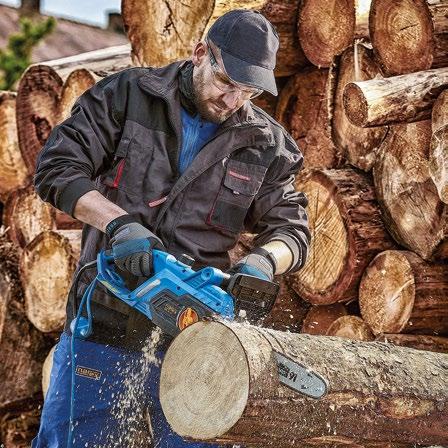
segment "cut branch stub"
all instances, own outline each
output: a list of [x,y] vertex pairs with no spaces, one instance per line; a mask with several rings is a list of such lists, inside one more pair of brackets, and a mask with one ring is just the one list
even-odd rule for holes
[[163,66],[175,60],[185,59],[190,57],[195,44],[205,37],[210,27],[218,17],[231,10],[240,8],[258,10],[275,26],[279,35],[280,45],[277,55],[277,65],[275,71],[276,76],[287,76],[293,74],[301,67],[308,63],[300,47],[296,30],[296,23],[298,4],[297,0],[237,0],[230,2],[223,0],[214,1],[208,0],[186,0],[182,2],[171,0],[147,0],[143,1],[129,0],[124,0],[122,4],[122,13],[126,31],[132,46],[133,59],[137,65],[150,66]]
[[42,201],[34,189],[33,185],[29,185],[28,187],[12,192],[9,196],[5,204],[4,211],[4,223],[8,230],[8,236],[13,242],[22,248],[32,241],[35,237],[43,231],[50,230],[55,227],[55,218],[54,210],[49,204]]
[[431,135],[431,121],[426,121],[390,127],[388,134],[379,151],[374,165],[373,176],[377,197],[387,229],[398,243],[415,252],[425,259],[429,259],[445,235],[448,209],[446,205],[440,201],[436,188],[430,176],[429,165],[429,151]]
[[20,262],[20,274],[25,296],[26,312],[29,319],[37,329],[43,332],[53,332],[61,329],[65,318],[65,308],[72,277],[75,269],[75,264],[79,257],[79,248],[81,235],[81,231],[47,231],[40,234],[29,244],[24,248]]
[[340,163],[340,157],[332,140],[328,125],[327,94],[328,70],[320,70],[316,68],[309,68],[290,78],[281,92],[277,103],[275,117],[291,134],[304,155],[304,168],[336,168]]
[[378,254],[367,268],[362,278],[359,289],[359,301],[362,317],[369,325],[375,334],[386,333],[399,333],[442,334],[448,332],[448,272],[444,264],[427,263],[415,254],[409,251],[398,251],[392,250]]
[[445,90],[438,98],[434,104],[432,115],[432,133],[430,149],[429,164],[430,175],[437,189],[440,200],[448,205],[448,90]]
[[343,99],[344,88],[351,81],[362,81],[374,78],[379,73],[379,69],[373,58],[372,50],[362,43],[345,50],[343,54],[336,59],[330,70],[330,77],[332,81],[329,85],[328,97],[330,113],[330,124],[332,137],[341,154],[353,165],[365,171],[369,171],[372,167],[378,148],[385,137],[388,130],[387,126],[364,129],[352,124],[345,114]]
[[357,298],[357,288],[364,269],[378,252],[392,248],[394,244],[385,229],[377,203],[374,189],[368,176],[354,169],[347,168],[336,170],[313,170],[302,174],[296,181],[296,190],[306,193],[309,203],[307,210],[312,240],[308,258],[304,268],[290,276],[291,285],[302,298],[314,304],[328,304],[340,301],[347,301]]
[[419,71],[434,67],[448,66],[448,0],[372,0],[369,18],[369,28],[370,36],[376,56],[387,75],[395,75]]
[[16,118],[16,93],[3,91],[5,92],[0,92],[0,189],[0,196],[6,196],[8,193],[24,186],[27,180],[27,170],[19,150],[17,135]]
[[[163,411],[172,429],[182,437],[228,444],[236,443],[250,446],[287,448],[305,443],[324,441],[330,435],[346,442],[358,442],[363,439],[382,441],[384,447],[389,442],[432,444],[445,444],[448,440],[448,390],[445,386],[448,379],[448,360],[445,354],[419,351],[377,342],[362,342],[330,337],[280,332],[232,322],[198,322],[182,331],[169,347],[162,365],[160,385],[160,400]],[[298,364],[304,367],[310,376],[312,372],[321,376],[327,384],[327,394],[315,400],[299,392],[300,386],[295,390],[279,381],[286,375],[291,382]]]
[[439,94],[448,87],[448,68],[441,68],[387,78],[381,78],[357,82],[351,82],[346,85],[343,95],[343,100],[346,116],[356,126],[362,127],[381,126],[387,124],[392,124],[412,122],[430,118],[432,108]]
[[354,38],[355,24],[355,4],[354,0],[335,0],[330,4],[325,0],[301,0],[299,8],[298,25],[298,34],[301,46],[305,55],[311,63],[319,67],[325,68],[330,66],[334,57],[340,53],[352,44]]

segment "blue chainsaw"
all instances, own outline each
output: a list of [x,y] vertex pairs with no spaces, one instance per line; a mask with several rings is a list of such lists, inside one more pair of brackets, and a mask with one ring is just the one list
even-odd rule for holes
[[[90,299],[97,284],[101,284],[111,293],[126,304],[142,313],[164,332],[172,336],[176,335],[186,327],[197,321],[214,316],[233,319],[243,311],[249,321],[257,320],[270,311],[278,294],[279,288],[277,283],[240,273],[230,275],[214,267],[206,267],[196,271],[191,268],[195,260],[184,254],[177,259],[172,255],[159,250],[153,250],[153,275],[131,291],[116,270],[112,252],[101,250],[96,258],[97,275],[85,292],[76,317],[72,322],[71,329],[75,337],[85,338],[89,336],[92,330],[92,321],[90,309]],[[87,310],[87,318],[80,316],[85,303]]]

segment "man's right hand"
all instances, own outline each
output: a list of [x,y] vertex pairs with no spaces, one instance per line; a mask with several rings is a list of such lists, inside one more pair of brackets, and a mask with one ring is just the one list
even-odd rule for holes
[[139,223],[129,215],[123,215],[110,222],[106,228],[106,232],[109,237],[115,262],[118,268],[139,277],[147,277],[151,275],[152,269],[152,251],[154,248],[165,251],[162,241],[152,232]]

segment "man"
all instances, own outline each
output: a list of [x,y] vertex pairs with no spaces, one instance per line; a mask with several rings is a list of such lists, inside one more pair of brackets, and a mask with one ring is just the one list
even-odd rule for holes
[[[271,279],[276,275],[299,270],[305,263],[310,237],[305,209],[307,201],[303,194],[294,191],[294,176],[303,163],[302,156],[295,143],[280,125],[250,101],[264,90],[277,95],[273,71],[279,42],[275,29],[259,12],[236,10],[221,16],[210,29],[206,39],[195,46],[191,60],[177,62],[161,68],[132,68],[105,78],[81,96],[72,110],[72,116],[53,130],[38,159],[34,185],[42,199],[85,223],[78,271],[84,266],[80,281],[72,287],[67,308],[67,323],[55,353],[50,385],[43,410],[39,434],[33,442],[33,447],[66,447],[71,385],[70,325],[76,313],[80,298],[96,272],[86,267],[102,248],[113,247],[115,262],[129,283],[151,275],[151,250],[156,247],[177,256],[186,253],[195,259],[194,269],[208,265],[229,269],[228,252],[236,243],[243,228],[256,234],[256,249],[233,266],[232,270]],[[185,442],[171,431],[162,413],[158,399],[159,367],[142,354],[154,327],[147,319],[98,287],[93,296],[93,334],[85,341],[76,339],[76,361],[73,446],[148,447],[148,413],[155,447],[206,447],[210,444]],[[170,340],[163,334],[155,356],[160,362]]]

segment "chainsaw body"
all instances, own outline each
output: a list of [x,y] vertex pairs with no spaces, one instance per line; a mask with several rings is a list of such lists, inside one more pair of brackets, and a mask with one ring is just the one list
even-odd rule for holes
[[160,250],[153,250],[153,265],[154,275],[131,291],[116,270],[113,256],[101,250],[97,257],[97,281],[118,298],[143,314],[166,333],[174,336],[192,323],[214,315],[232,319],[242,309],[246,309],[248,317],[263,315],[271,309],[278,293],[278,285],[272,282],[243,274],[236,274],[232,276],[212,267],[206,267],[196,271],[189,266],[194,260],[184,255],[178,260],[174,256]]

